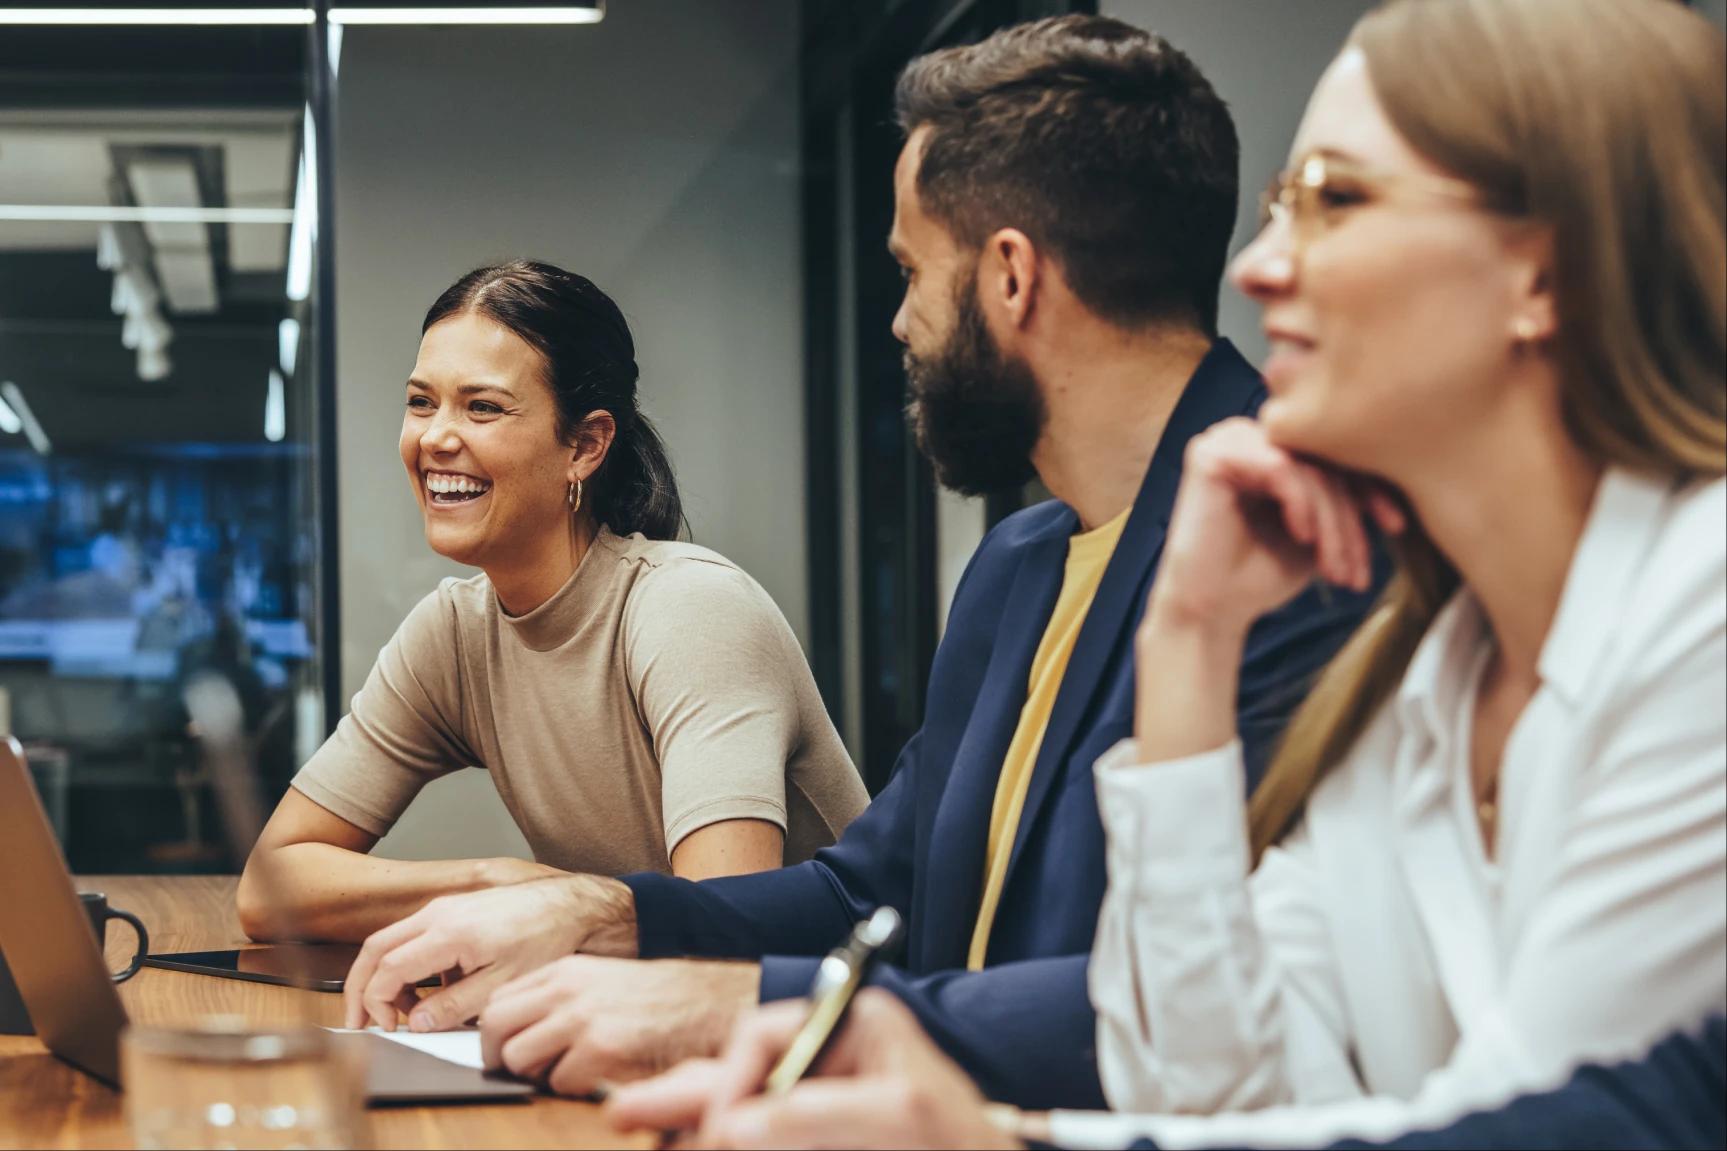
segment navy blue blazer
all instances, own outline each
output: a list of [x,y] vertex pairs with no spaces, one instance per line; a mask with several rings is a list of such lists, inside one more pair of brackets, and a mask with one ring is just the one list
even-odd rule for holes
[[[1565,1084],[1550,1091],[1522,1096],[1498,1109],[1469,1115],[1442,1129],[1409,1133],[1381,1143],[1349,1139],[1332,1145],[1331,1151],[1559,1151],[1576,1148],[1609,1148],[1618,1151],[1658,1151],[1662,1149],[1717,1149],[1727,1145],[1727,1020],[1717,1014],[1697,1032],[1678,1032],[1656,1045],[1644,1059],[1611,1065],[1585,1065]],[[1132,1151],[1158,1151],[1153,1142],[1141,1139],[1131,1145]]]
[[[1030,666],[1059,591],[1076,514],[1051,501],[1005,518],[981,543],[959,585],[931,671],[923,727],[905,746],[889,784],[836,844],[808,862],[774,872],[693,883],[655,874],[631,875],[643,957],[689,955],[762,959],[761,996],[764,1001],[804,995],[821,957],[876,906],[894,905],[908,921],[902,966],[880,970],[874,980],[909,1004],[933,1038],[974,1076],[988,1095],[1031,1108],[1104,1106],[1095,1064],[1095,1022],[1085,977],[1106,882],[1104,838],[1096,806],[1092,765],[1104,751],[1131,732],[1133,711],[1133,638],[1154,576],[1189,440],[1222,419],[1255,413],[1265,396],[1259,375],[1228,341],[1221,339],[1204,359],[1179,400],[1076,642],[1035,764],[991,935],[986,970],[967,972],[967,953],[981,898],[986,841],[999,772],[1027,693]],[[1315,588],[1255,626],[1246,647],[1237,704],[1251,775],[1264,765],[1276,738],[1316,672],[1356,627],[1371,598]]]

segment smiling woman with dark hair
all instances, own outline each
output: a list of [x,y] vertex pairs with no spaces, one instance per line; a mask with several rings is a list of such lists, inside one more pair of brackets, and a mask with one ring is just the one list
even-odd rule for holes
[[[335,734],[303,768],[255,846],[237,895],[242,923],[251,936],[359,940],[441,896],[574,870],[609,875],[648,870],[695,878],[760,871],[805,859],[835,839],[868,798],[827,715],[795,637],[764,589],[719,554],[678,540],[685,519],[671,466],[656,432],[637,406],[634,340],[617,305],[586,278],[545,264],[523,261],[470,272],[429,309],[407,395],[399,448],[434,550],[483,574],[445,581],[413,610],[386,647]],[[406,862],[367,855],[428,780],[468,766],[487,768],[536,858]]]

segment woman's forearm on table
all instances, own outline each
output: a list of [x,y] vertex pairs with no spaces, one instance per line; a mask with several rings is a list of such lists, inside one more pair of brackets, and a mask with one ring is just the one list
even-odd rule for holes
[[558,874],[556,868],[510,857],[422,862],[382,858],[326,843],[306,842],[283,845],[253,855],[241,879],[237,899],[242,928],[255,940],[297,939],[332,942],[361,942],[372,933],[409,916],[438,896],[482,889]]

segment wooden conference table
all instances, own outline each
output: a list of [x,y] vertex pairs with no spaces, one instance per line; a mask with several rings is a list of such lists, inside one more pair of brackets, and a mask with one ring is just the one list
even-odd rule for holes
[[[0,1036],[0,1148],[130,1148],[120,1095],[51,1056],[35,1037]],[[369,1109],[372,1144],[379,1148],[579,1148],[653,1145],[649,1139],[626,1140],[613,1132],[596,1105],[540,1096],[524,1103]],[[233,910],[234,877],[79,877],[79,890],[107,892],[113,905],[138,914],[150,930],[152,951],[167,952],[247,946]],[[179,1023],[207,1014],[238,1014],[260,1024],[294,1021],[304,1008],[295,1000],[309,997],[318,1023],[339,1027],[341,999],[336,995],[147,968],[119,988],[131,1020],[143,1023]],[[133,933],[122,923],[112,923],[108,932],[110,964],[116,970],[131,956]]]

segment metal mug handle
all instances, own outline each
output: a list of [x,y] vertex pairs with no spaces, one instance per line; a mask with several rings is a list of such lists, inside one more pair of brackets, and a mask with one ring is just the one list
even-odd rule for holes
[[111,919],[119,919],[129,924],[133,929],[137,937],[137,945],[135,953],[129,964],[123,971],[111,974],[114,984],[122,983],[135,976],[142,967],[149,948],[149,939],[147,930],[141,920],[135,914],[109,906],[107,916]]

